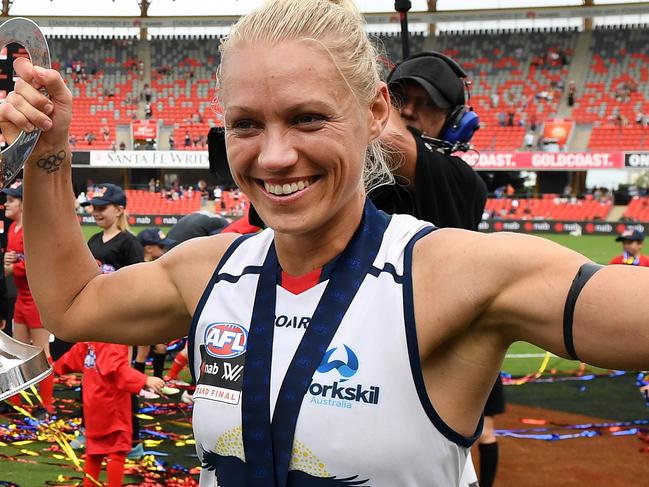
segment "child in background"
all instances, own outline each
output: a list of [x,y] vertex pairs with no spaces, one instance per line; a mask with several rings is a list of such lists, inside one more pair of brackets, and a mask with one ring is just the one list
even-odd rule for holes
[[54,370],[58,375],[73,372],[82,372],[83,402],[83,411],[86,430],[86,453],[84,486],[96,486],[92,479],[98,479],[104,457],[108,458],[106,467],[109,487],[122,485],[125,457],[131,449],[132,428],[131,407],[131,394],[136,394],[144,388],[160,393],[165,382],[155,377],[150,377],[130,367],[128,346],[123,345],[95,342],[81,342],[76,344],[55,363]]
[[[43,349],[50,364],[51,360],[49,344],[50,332],[44,328],[37,308],[29,287],[25,257],[22,220],[23,212],[23,191],[22,184],[15,184],[1,191],[6,195],[5,212],[5,217],[12,221],[7,232],[7,248],[3,258],[4,264],[4,274],[7,279],[12,275],[16,286],[17,294],[13,316],[13,338],[24,343],[35,345]],[[33,415],[44,420],[48,415],[54,413],[53,398],[53,377],[50,375],[39,383],[42,406],[32,411]],[[9,402],[18,407],[21,403],[20,395],[15,395],[9,398]]]
[[642,248],[645,235],[640,230],[629,228],[616,238],[616,241],[622,242],[623,249],[623,253],[613,258],[608,264],[622,264],[649,267],[649,257],[642,254]]

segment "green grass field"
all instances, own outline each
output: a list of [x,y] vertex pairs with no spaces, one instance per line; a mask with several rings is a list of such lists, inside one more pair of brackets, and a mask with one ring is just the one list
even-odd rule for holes
[[[621,245],[611,236],[582,236],[578,237],[567,235],[543,235],[543,237],[576,251],[596,262],[603,264],[610,262],[611,258],[621,252]],[[503,366],[503,370],[514,375],[523,375],[537,371],[543,360],[545,352],[541,349],[530,344],[520,342],[512,345],[508,353]],[[565,360],[553,356],[547,369],[566,370],[575,370],[579,367],[577,362]]]
[[[617,420],[629,420],[649,417],[649,410],[642,399],[635,384],[635,374],[630,373],[623,376],[614,378],[600,378],[590,381],[538,382],[506,387],[507,401],[511,402]],[[45,450],[50,444],[43,442],[36,442],[28,445],[17,447],[0,443],[0,486],[3,480],[13,482],[21,487],[34,487],[46,485],[79,485],[69,481],[56,482],[59,475],[80,477],[70,468],[70,461],[53,459],[50,453]],[[612,236],[584,236],[578,237],[557,235],[544,237],[577,251],[600,263],[606,263],[621,250]],[[545,351],[527,343],[517,342],[509,349],[502,370],[516,377],[534,373],[539,370],[545,357]],[[198,465],[193,446],[169,439],[150,449],[169,454],[161,459],[169,465],[178,464],[191,468]],[[189,434],[188,419],[181,414],[158,415],[154,420],[142,422],[146,428],[160,427],[161,431],[184,436]],[[578,369],[579,363],[551,356],[545,370],[545,378],[555,371],[557,375],[567,374]],[[83,231],[86,238],[100,230],[96,226],[83,226]],[[74,397],[73,393],[59,390],[57,396]],[[8,419],[0,415],[0,431]],[[588,367],[587,372],[603,373],[607,372]],[[140,477],[129,477],[126,481],[135,482],[141,481]],[[32,451],[39,456],[30,456],[20,450]],[[132,229],[136,234],[144,227],[136,227]]]

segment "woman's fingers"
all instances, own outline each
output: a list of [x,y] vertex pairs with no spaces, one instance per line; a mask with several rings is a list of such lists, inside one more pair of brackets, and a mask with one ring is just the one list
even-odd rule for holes
[[16,139],[21,131],[30,132],[36,128],[23,113],[16,108],[14,104],[17,97],[14,93],[10,93],[5,102],[0,105],[0,128],[6,141],[10,144]]
[[10,142],[16,137],[21,130],[29,132],[37,128],[43,130],[38,146],[44,148],[59,147],[67,143],[72,109],[72,96],[59,72],[52,69],[46,69],[33,65],[29,59],[19,58],[14,61],[14,69],[19,77],[15,84],[14,90],[7,98],[6,102],[0,108],[0,126],[6,139]]
[[71,105],[72,101],[72,96],[70,90],[69,90],[59,72],[53,69],[46,69],[36,66],[33,69],[33,76],[31,81],[32,87],[35,84],[46,89],[49,96],[52,101],[67,106]]
[[25,81],[19,78],[15,84],[15,88],[10,102],[33,126],[31,130],[35,127],[45,130],[49,130],[52,126],[52,120],[49,116],[54,111],[54,105],[48,98]]

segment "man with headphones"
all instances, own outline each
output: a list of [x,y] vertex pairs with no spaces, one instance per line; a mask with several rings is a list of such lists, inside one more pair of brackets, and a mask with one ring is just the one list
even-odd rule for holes
[[[468,90],[467,74],[457,62],[445,55],[435,52],[423,52],[409,57],[393,68],[387,79],[389,89],[395,104],[388,126],[382,136],[383,140],[397,152],[393,172],[396,184],[385,185],[371,191],[369,195],[378,208],[390,213],[406,213],[439,226],[476,230],[482,217],[487,195],[486,185],[477,173],[460,158],[451,154],[457,151],[470,149],[470,139],[479,127],[478,115],[465,103],[465,94]],[[480,487],[492,487],[498,461],[498,447],[494,433],[493,415],[504,412],[505,402],[502,383],[499,377],[487,401],[483,434],[479,440],[480,462]]]
[[478,117],[465,103],[465,71],[454,61],[441,53],[425,52],[408,58],[393,69],[387,79],[389,89],[396,106],[382,137],[397,153],[394,174],[397,184],[380,187],[369,194],[379,208],[390,213],[407,213],[424,220],[430,221],[439,227],[452,227],[476,230],[481,218],[486,199],[486,185],[467,163],[451,154],[455,151],[469,148],[469,141],[479,125]]

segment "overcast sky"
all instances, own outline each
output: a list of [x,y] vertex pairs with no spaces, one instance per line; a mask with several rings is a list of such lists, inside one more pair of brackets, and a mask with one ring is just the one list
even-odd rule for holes
[[[62,15],[66,16],[83,15],[98,15],[131,16],[139,15],[139,8],[136,0],[99,0],[83,1],[61,0],[15,0],[11,11],[12,15]],[[261,3],[261,0],[214,0],[210,1],[200,0],[152,0],[149,11],[150,15],[236,15],[245,13],[255,6]],[[438,0],[438,10],[459,9],[525,7],[563,5],[580,5],[582,0],[464,0],[460,3],[456,0]],[[356,0],[357,5],[365,12],[382,12],[394,10],[394,0]],[[426,0],[411,0],[414,10],[426,11]],[[595,0],[595,4],[604,3],[636,3],[642,0]]]
[[[138,0],[15,0],[10,11],[11,15],[33,16],[139,16]],[[149,16],[241,15],[260,4],[264,0],[152,0],[149,10]],[[436,25],[439,30],[506,29],[515,28],[580,27],[583,21],[579,18],[533,19],[505,20],[470,22],[441,22]],[[437,0],[438,10],[494,8],[528,7],[568,5],[582,5],[582,0],[461,0]],[[121,35],[130,36],[137,35],[139,29],[111,27],[71,27],[44,28],[45,34],[78,35]],[[198,35],[225,34],[230,29],[223,27],[166,27],[149,29],[149,35]],[[394,12],[394,0],[356,0],[357,5],[363,12]],[[595,24],[649,23],[649,14],[595,18]],[[398,23],[373,25],[371,30],[375,32],[399,32],[400,28]],[[643,3],[639,0],[594,0],[596,4]],[[426,0],[411,0],[413,11],[426,11]],[[410,31],[427,32],[428,24],[410,23]]]

